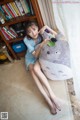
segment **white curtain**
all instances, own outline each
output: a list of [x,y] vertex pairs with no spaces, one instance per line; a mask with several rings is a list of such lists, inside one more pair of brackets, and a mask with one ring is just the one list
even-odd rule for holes
[[55,21],[58,28],[66,37],[67,41],[68,40],[70,48],[71,61],[71,65],[73,73],[74,88],[76,93],[77,98],[80,100],[80,0],[52,0],[52,2],[54,14]]
[[52,28],[52,29],[57,30],[57,29],[53,15],[55,13],[53,13],[52,0],[38,0],[39,5],[42,16],[44,23],[45,24]]

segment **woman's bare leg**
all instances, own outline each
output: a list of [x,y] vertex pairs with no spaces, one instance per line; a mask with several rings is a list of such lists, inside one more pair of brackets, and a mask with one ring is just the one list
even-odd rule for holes
[[55,104],[53,107],[53,104],[51,100],[48,96],[43,88],[42,83],[41,85],[40,81],[34,72],[33,67],[33,65],[31,65],[30,64],[29,69],[34,80],[38,88],[44,97],[48,104],[50,108],[52,114],[56,114],[57,112],[56,113],[56,109]]
[[37,61],[34,66],[34,70],[37,76],[38,76],[41,81],[41,82],[44,86],[48,92],[51,100],[52,100],[53,104],[55,104],[56,108],[59,110],[61,110],[59,106],[56,101],[56,99],[57,99],[52,90],[50,86],[46,77],[41,70],[39,62]]

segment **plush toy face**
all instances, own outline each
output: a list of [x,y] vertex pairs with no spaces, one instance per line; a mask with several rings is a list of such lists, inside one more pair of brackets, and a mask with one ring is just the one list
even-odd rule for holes
[[68,41],[58,40],[55,44],[55,46],[49,47],[46,43],[46,46],[45,44],[41,51],[40,58],[46,60],[50,62],[62,64],[70,67],[70,59],[69,46],[67,42]]
[[59,40],[60,38],[60,36],[57,36],[57,41],[56,41],[54,46],[48,46],[48,44],[45,44],[42,49],[41,52],[40,56],[39,57],[39,61],[41,65],[41,67],[43,71],[47,78],[51,79],[52,80],[64,80],[72,78],[72,72],[70,68],[70,54],[68,42],[63,40]]
[[68,41],[58,40],[57,41],[54,46],[50,47],[46,44],[46,46],[45,44],[41,51],[40,58],[39,56],[39,61],[41,65],[41,67],[43,71],[47,78],[51,79],[52,80],[64,80],[72,78],[72,72],[70,68],[70,57],[69,46],[67,42]]

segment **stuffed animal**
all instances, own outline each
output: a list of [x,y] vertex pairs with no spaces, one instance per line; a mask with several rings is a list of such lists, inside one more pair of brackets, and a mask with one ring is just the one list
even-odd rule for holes
[[[39,57],[39,61],[41,65],[42,70],[46,76],[48,78],[52,80],[64,80],[72,78],[72,72],[70,66],[70,54],[68,42],[64,40],[59,40],[60,36],[60,35],[59,33],[56,37],[56,41],[53,41],[56,43],[52,46],[47,45],[49,44],[45,44],[42,49]],[[43,37],[47,38],[51,36],[48,36],[47,31],[45,36],[44,34]]]

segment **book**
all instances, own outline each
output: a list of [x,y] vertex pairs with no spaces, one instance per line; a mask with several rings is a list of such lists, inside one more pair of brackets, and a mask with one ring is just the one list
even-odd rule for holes
[[21,15],[15,3],[16,2],[11,2],[12,6],[13,7],[15,11],[18,16],[22,16]]
[[8,35],[2,27],[0,30],[5,38],[7,40],[11,39],[9,35],[8,37]]
[[18,37],[18,35],[12,27],[9,27],[10,32],[17,37]]
[[18,16],[12,4],[12,2],[10,2],[9,5],[13,12],[16,18]]
[[15,2],[22,16],[25,15],[24,9],[23,8],[19,0],[15,0]]
[[5,16],[6,20],[10,20],[9,16],[5,13],[0,4],[0,10],[4,16]]
[[28,12],[29,12],[24,1],[25,0],[20,0],[22,6],[25,12],[26,15]]
[[6,5],[2,5],[3,10],[4,10],[11,20],[12,17],[9,12],[7,8],[6,9]]
[[7,27],[3,27],[4,30],[9,34],[11,38],[16,38],[16,37]]
[[30,12],[30,8],[28,3],[27,0],[23,0],[25,4],[28,11],[29,14]]
[[4,18],[1,16],[0,17],[0,24],[4,24],[5,22]]
[[12,18],[9,14],[5,6],[3,5],[2,4],[2,8],[5,13],[6,13],[10,20]]
[[1,16],[4,20],[5,22],[6,19],[3,13],[0,11],[0,18]]
[[7,36],[3,30],[1,28],[0,30],[7,41],[8,40],[9,40]]
[[5,28],[7,27],[3,27],[3,29],[6,33],[7,34],[10,36],[10,40],[11,39],[15,38],[10,34],[9,33],[7,29]]
[[10,11],[8,6],[5,4],[5,8],[7,9],[9,15],[13,18],[14,17]]
[[31,15],[34,15],[34,13],[32,5],[30,0],[26,0],[29,6],[30,11]]
[[15,16],[13,12],[8,3],[6,4],[9,10],[13,17],[14,19]]

